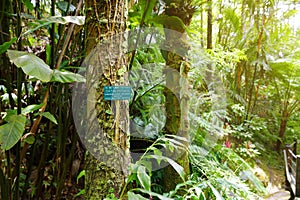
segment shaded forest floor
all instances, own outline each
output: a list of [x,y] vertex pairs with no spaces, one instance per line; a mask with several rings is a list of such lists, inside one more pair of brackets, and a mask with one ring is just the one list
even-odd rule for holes
[[290,195],[289,191],[286,190],[285,179],[284,170],[285,170],[283,157],[274,152],[266,152],[265,156],[260,156],[259,159],[260,165],[259,165],[264,171],[267,175],[269,180],[268,181],[267,189],[268,195],[264,198],[267,200],[285,200],[289,199]]

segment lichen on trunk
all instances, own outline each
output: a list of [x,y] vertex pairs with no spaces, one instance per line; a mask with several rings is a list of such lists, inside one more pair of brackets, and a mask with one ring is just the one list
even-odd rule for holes
[[95,102],[94,104],[88,103],[87,108],[87,113],[88,117],[92,116],[93,110],[96,110],[96,120],[101,130],[96,128],[93,122],[89,122],[87,130],[85,144],[90,146],[85,158],[85,168],[86,172],[85,181],[85,199],[104,199],[107,195],[111,193],[118,197],[127,177],[129,161],[129,147],[128,140],[129,124],[128,103],[126,100],[104,101],[104,86],[119,85],[126,85],[128,80],[124,74],[118,73],[119,69],[124,68],[126,61],[123,44],[125,38],[123,33],[126,28],[127,0],[98,1],[92,0],[86,0],[86,38],[85,42],[86,52],[87,80],[88,89],[92,88],[96,92],[88,95],[88,102]]
[[[166,87],[164,91],[164,95],[166,99],[165,105],[166,109],[166,122],[164,130],[165,134],[177,135],[183,137],[188,141],[188,133],[189,125],[188,114],[189,106],[188,102],[189,98],[188,91],[188,79],[189,65],[186,56],[188,52],[189,46],[186,39],[185,27],[178,26],[178,24],[166,24],[165,28],[173,31],[165,30],[165,40],[170,50],[167,54],[166,58],[166,67],[165,71],[166,77]],[[184,1],[176,1],[166,2],[165,14],[169,16],[176,16],[182,21],[185,26],[189,25],[195,10],[190,0]],[[164,180],[163,178],[164,191],[167,192],[174,189],[178,183],[183,181],[179,175],[171,166],[167,166],[164,170]],[[183,167],[186,177],[189,173],[189,164],[187,151],[181,151],[177,153],[179,156],[176,161],[179,164]],[[188,147],[188,142],[184,142],[187,149]]]

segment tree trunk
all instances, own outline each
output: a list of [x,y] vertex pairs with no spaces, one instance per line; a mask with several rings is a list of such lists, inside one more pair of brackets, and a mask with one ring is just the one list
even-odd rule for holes
[[[165,134],[171,134],[180,136],[185,138],[188,140],[188,127],[189,129],[188,112],[189,108],[188,101],[188,85],[187,81],[189,68],[188,64],[183,56],[187,53],[188,45],[185,38],[186,36],[184,28],[175,24],[171,24],[165,27],[165,28],[173,30],[176,32],[165,32],[166,42],[171,46],[172,52],[171,49],[168,53],[166,61],[166,87],[164,91],[164,95],[166,99],[165,105],[166,109],[166,115]],[[181,19],[187,27],[190,23],[195,9],[191,5],[191,1],[182,1],[176,5],[172,2],[168,4],[164,14],[171,16],[176,16]],[[182,182],[182,180],[178,173],[170,166],[167,166],[164,170],[164,177],[163,181],[164,189],[167,192],[174,189],[177,184]],[[176,161],[183,167],[186,175],[189,175],[189,164],[187,151],[183,151],[178,154],[180,155]],[[186,147],[188,148],[188,142],[185,142]],[[180,46],[180,53],[176,52],[177,51]]]
[[208,0],[207,3],[208,3],[207,16],[207,49],[212,49],[212,0]]
[[[88,105],[87,110],[92,109],[96,109],[97,117],[101,130],[94,134],[93,127],[89,127],[86,136],[89,140],[94,149],[87,153],[85,159],[85,167],[86,171],[85,184],[85,199],[104,199],[108,194],[112,194],[118,197],[121,190],[124,185],[127,174],[129,158],[129,147],[128,140],[129,122],[128,103],[126,100],[104,101],[104,86],[122,85],[127,83],[127,78],[118,74],[118,70],[126,65],[126,60],[123,52],[118,50],[122,50],[121,45],[124,40],[123,34],[119,35],[117,34],[124,32],[126,28],[126,22],[127,0],[122,0],[100,1],[86,0],[86,53],[90,60],[88,64],[93,66],[95,71],[102,73],[96,81],[97,88],[94,101],[96,105]],[[106,46],[98,46],[98,49],[94,49],[97,43],[106,40],[113,42],[106,42]],[[95,78],[95,74],[89,74]],[[86,81],[90,81],[88,77]]]
[[[8,15],[8,11],[10,11],[10,7],[11,3],[7,0],[5,2],[5,0],[0,3],[2,4],[0,7],[0,33],[1,31],[0,38],[0,44],[10,41],[10,19]],[[6,88],[10,89],[9,90],[9,95],[11,91],[11,86],[10,84],[12,83],[11,79],[13,78],[11,74],[12,74],[12,71],[9,59],[8,60],[7,54],[3,53],[1,54],[0,55],[0,77],[2,78],[6,77],[7,78],[7,82],[1,82],[1,84],[5,84]],[[10,103],[13,103],[13,100],[10,94]]]
[[281,142],[284,137],[284,136],[286,129],[289,115],[288,110],[288,104],[286,101],[284,108],[284,110],[282,112],[281,122],[280,124],[279,135],[278,133],[279,139],[277,141],[276,147],[276,151],[279,153],[281,149],[281,143],[283,142]]
[[244,61],[240,61],[237,65],[236,74],[236,91],[238,95],[239,93],[239,96],[241,91],[242,77],[242,72]]
[[203,37],[204,33],[204,18],[203,14],[204,10],[202,9],[201,8],[200,21],[200,27],[201,41],[201,47],[205,48],[204,47],[204,41]]

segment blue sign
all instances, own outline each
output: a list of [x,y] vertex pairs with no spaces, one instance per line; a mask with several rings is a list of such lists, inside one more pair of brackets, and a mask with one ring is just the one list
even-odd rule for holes
[[131,87],[129,86],[104,86],[104,100],[130,100],[131,96]]

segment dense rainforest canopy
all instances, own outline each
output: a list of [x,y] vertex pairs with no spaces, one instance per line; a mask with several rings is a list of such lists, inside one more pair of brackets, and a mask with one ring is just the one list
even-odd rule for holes
[[279,191],[292,190],[285,178],[286,171],[283,150],[287,144],[296,144],[300,137],[300,3],[295,0],[72,0],[67,1],[51,0],[1,0],[0,7],[0,199],[6,200],[19,199],[134,199],[138,200],[153,199],[250,199],[264,199]]

